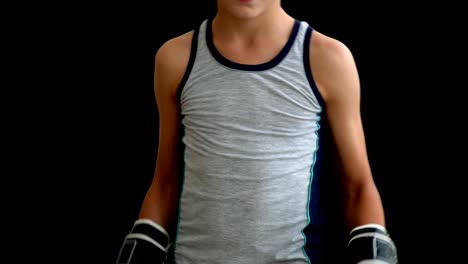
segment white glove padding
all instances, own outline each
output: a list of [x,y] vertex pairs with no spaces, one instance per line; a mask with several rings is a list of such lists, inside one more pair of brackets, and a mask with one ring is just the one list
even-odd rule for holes
[[350,264],[396,264],[398,263],[396,247],[384,226],[373,224],[368,224],[366,225],[358,226],[352,230],[349,237],[347,250],[348,252],[348,259]]
[[166,260],[168,248],[170,247],[169,236],[164,228],[151,220],[147,219],[140,219],[135,222],[133,227],[129,234],[125,238],[117,259],[117,264],[162,264]]

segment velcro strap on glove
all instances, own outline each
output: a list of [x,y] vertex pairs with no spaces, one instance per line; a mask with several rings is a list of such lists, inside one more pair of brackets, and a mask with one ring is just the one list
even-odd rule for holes
[[352,264],[398,264],[396,246],[383,226],[372,224],[359,226],[353,229],[350,234],[347,247],[349,263]]
[[163,263],[166,259],[168,248],[170,247],[169,236],[163,227],[148,219],[138,219],[135,223],[131,231],[125,238],[117,259],[117,264],[148,264],[146,263],[158,264]]

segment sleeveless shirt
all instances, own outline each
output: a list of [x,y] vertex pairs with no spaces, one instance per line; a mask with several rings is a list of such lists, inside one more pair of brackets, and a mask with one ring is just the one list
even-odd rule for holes
[[176,264],[217,263],[221,264],[262,263],[313,263],[319,253],[322,213],[318,203],[320,172],[320,127],[323,103],[310,71],[309,50],[312,29],[307,22],[296,20],[287,42],[279,53],[271,60],[263,64],[249,65],[236,63],[224,57],[215,47],[212,37],[211,19],[206,19],[194,31],[190,59],[178,91],[181,112],[183,157],[183,171],[176,232],[174,240],[173,258]]

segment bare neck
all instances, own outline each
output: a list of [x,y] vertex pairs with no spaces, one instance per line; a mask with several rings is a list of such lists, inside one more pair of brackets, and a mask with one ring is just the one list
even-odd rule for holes
[[282,32],[288,32],[290,29],[290,24],[292,24],[294,19],[283,10],[281,6],[273,6],[256,17],[247,19],[234,17],[222,10],[218,10],[217,14],[213,20],[213,34],[223,39],[240,40],[254,40],[262,37],[266,35],[274,36]]

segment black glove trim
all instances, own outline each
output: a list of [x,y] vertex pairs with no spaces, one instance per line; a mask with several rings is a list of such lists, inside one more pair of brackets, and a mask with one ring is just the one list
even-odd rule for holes
[[167,249],[154,240],[152,239],[148,236],[144,234],[139,234],[131,233],[126,236],[126,240],[135,239],[143,240],[148,242],[157,247],[166,253],[167,253]]
[[135,221],[134,225],[133,229],[134,228],[139,225],[145,224],[149,225],[158,230],[168,237],[169,239],[169,235],[163,227],[149,219],[139,219]]
[[367,225],[362,225],[355,228],[351,231],[349,237],[353,237],[359,234],[364,233],[372,232],[388,235],[388,233],[385,227],[375,224],[365,224]]
[[379,233],[375,233],[369,232],[368,233],[364,233],[354,236],[349,240],[348,245],[349,246],[352,242],[353,240],[366,237],[371,238],[377,238],[386,242],[390,245],[395,248],[395,247],[392,240],[391,239],[388,235],[384,235]]
[[362,262],[367,263],[374,263],[371,261],[381,261],[378,263],[393,264],[397,264],[398,262],[396,246],[386,230],[383,226],[368,225],[364,225],[356,228],[351,231],[347,246],[348,254],[348,263],[353,264],[357,264]]
[[169,237],[167,233],[164,229],[164,228],[157,224],[149,220],[145,219],[141,219],[136,221],[130,233],[143,234],[151,238],[152,240],[157,241],[157,243],[165,248],[168,248],[169,242]]
[[130,232],[126,235],[123,243],[120,249],[117,259],[117,264],[162,264],[167,258],[168,251],[172,243],[169,243],[169,236],[163,227],[149,219],[140,219],[135,221],[134,225]]

